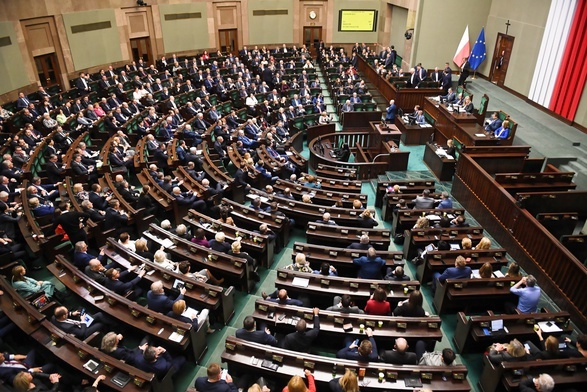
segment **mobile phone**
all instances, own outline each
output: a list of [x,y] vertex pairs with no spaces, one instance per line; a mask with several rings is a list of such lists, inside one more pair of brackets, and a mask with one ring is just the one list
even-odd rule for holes
[[80,313],[80,315],[84,315],[86,312],[85,313],[85,308],[81,308]]
[[357,346],[359,345],[359,339],[357,339],[352,343]]
[[525,343],[524,346],[527,350],[530,350],[530,348],[529,344]]
[[284,314],[286,313],[282,314],[278,317],[279,322],[280,320],[281,322],[284,318],[285,320],[286,315]]

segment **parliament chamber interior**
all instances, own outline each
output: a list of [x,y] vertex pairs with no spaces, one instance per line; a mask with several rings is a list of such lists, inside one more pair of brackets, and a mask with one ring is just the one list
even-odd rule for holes
[[587,77],[587,0],[483,0],[476,2],[408,0],[113,0],[85,4],[74,0],[2,0],[0,30],[0,391],[198,391],[202,392],[271,391],[483,391],[587,392],[587,203]]

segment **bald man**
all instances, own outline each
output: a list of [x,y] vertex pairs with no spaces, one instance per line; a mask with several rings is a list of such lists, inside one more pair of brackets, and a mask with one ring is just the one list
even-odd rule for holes
[[380,357],[384,362],[399,365],[417,365],[417,356],[415,353],[406,351],[409,347],[406,339],[402,338],[397,338],[395,341],[394,350],[381,350]]

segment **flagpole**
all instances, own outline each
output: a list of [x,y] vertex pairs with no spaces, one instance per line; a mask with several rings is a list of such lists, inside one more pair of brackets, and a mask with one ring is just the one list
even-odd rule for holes
[[474,70],[474,74],[472,78],[473,80],[476,79],[476,70]]

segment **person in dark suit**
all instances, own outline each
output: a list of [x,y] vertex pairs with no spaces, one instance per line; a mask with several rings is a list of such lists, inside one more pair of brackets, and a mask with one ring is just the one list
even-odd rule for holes
[[392,125],[395,120],[397,113],[397,107],[394,100],[390,100],[389,105],[386,110],[386,114],[385,121],[391,123]]
[[439,71],[438,67],[435,67],[434,72],[431,73],[430,77],[432,81],[437,83],[440,84],[442,83],[443,73],[440,71]]
[[79,74],[79,78],[76,81],[76,87],[78,90],[79,95],[83,95],[87,94],[91,92],[91,88],[86,78],[86,74],[82,72]]
[[63,331],[63,332],[74,335],[78,339],[83,340],[97,331],[101,331],[105,326],[105,318],[103,314],[99,312],[90,316],[94,319],[91,325],[88,327],[85,322],[81,321],[81,316],[83,316],[80,311],[75,311],[71,312],[64,306],[60,306],[55,309],[51,322]]
[[48,373],[38,372],[31,373],[28,371],[20,371],[14,378],[15,391],[40,392],[51,392],[60,390],[60,383],[61,375],[57,373],[47,374]]
[[490,118],[485,126],[485,130],[486,132],[495,133],[502,125],[503,121],[499,118],[498,113],[499,112],[493,112],[490,117]]
[[149,309],[165,314],[169,313],[172,309],[174,303],[179,300],[183,299],[186,289],[182,287],[179,291],[179,295],[174,299],[171,298],[166,295],[161,281],[157,281],[151,284],[151,290],[148,291],[147,296],[147,300]]
[[456,102],[457,98],[452,88],[448,88],[447,92],[446,94],[441,96],[440,99],[441,102],[446,102],[447,104],[451,104]]
[[198,377],[194,384],[197,391],[206,392],[237,392],[238,390],[237,386],[233,382],[232,377],[227,372],[225,379],[222,379],[222,369],[218,363],[211,363],[207,369],[207,376]]
[[410,74],[411,74],[407,82],[407,85],[408,87],[417,88],[421,81],[419,78],[419,77],[414,68],[411,68],[410,70]]
[[463,107],[466,113],[471,114],[472,114],[474,110],[474,106],[470,98],[470,96],[466,96],[464,100]]
[[243,165],[237,169],[236,173],[235,173],[233,185],[238,187],[239,186],[243,186],[247,189],[251,187],[248,183],[249,179],[249,172],[248,167],[247,165]]
[[468,59],[468,57],[466,57],[461,67],[461,73],[458,81],[457,86],[461,86],[465,87],[466,81],[466,80],[470,74],[470,65]]
[[466,279],[470,277],[472,272],[471,268],[466,265],[466,260],[463,256],[458,256],[455,261],[455,266],[447,268],[442,274],[436,272],[433,276],[433,291],[436,287],[436,282],[444,283],[448,279]]
[[373,247],[369,247],[368,251],[366,256],[363,256],[353,259],[353,264],[359,267],[359,270],[357,274],[358,278],[366,279],[381,280],[382,278],[382,268],[385,266],[386,262],[377,255],[376,251]]
[[71,211],[71,202],[64,202],[59,205],[59,209],[61,210],[61,214],[54,219],[53,225],[49,232],[54,233],[58,225],[62,225],[61,226],[68,236],[71,242],[75,244],[80,241],[87,242],[87,235],[84,229],[86,220],[89,218],[89,214],[75,211]]
[[24,94],[23,92],[19,93],[19,99],[18,97],[16,107],[20,110],[29,107],[30,101]]
[[104,230],[116,229],[115,234],[112,236],[116,237],[123,232],[134,233],[134,228],[129,226],[128,221],[128,216],[120,207],[120,202],[116,199],[111,199],[109,202],[109,206],[106,210],[106,212],[103,226]]
[[130,273],[136,269],[136,266],[132,266],[130,270],[126,270],[121,272],[114,268],[107,270],[105,274],[106,278],[105,285],[108,289],[113,291],[120,295],[125,296],[129,291],[133,290],[133,298],[140,297],[142,293],[142,289],[138,285],[138,284],[144,275],[146,271],[144,269],[139,272],[138,275],[131,280],[125,282],[119,279],[125,279]]
[[112,196],[103,196],[101,187],[98,183],[94,183],[91,188],[91,192],[89,192],[89,200],[93,205],[93,207],[104,212],[108,206],[108,202],[111,200]]
[[380,354],[381,360],[387,363],[398,365],[417,365],[417,357],[416,353],[406,351],[409,347],[406,339],[402,338],[397,338],[395,341],[394,350],[382,350]]
[[46,163],[45,167],[49,183],[54,184],[62,181],[65,173],[65,169],[62,164],[58,163],[58,159],[57,155],[52,154],[49,158],[49,162]]
[[265,327],[266,328],[257,329],[255,319],[251,316],[246,316],[243,322],[243,328],[238,329],[235,333],[235,335],[237,338],[257,343],[265,344],[273,346],[277,346],[277,341],[274,336],[272,336],[269,329]]
[[[88,247],[87,243],[83,241],[80,241],[74,244],[73,264],[78,268],[83,271],[92,259],[96,259],[94,255],[87,253]],[[97,258],[100,262],[106,262],[103,250],[101,250],[99,255]]]
[[145,348],[144,353],[136,352],[133,360],[134,366],[146,372],[153,373],[160,379],[164,378],[168,372],[173,366],[177,372],[180,371],[186,360],[184,356],[179,355],[172,357],[164,348],[151,346],[150,345]]
[[172,195],[175,199],[178,204],[181,205],[186,206],[199,212],[203,212],[206,207],[206,203],[204,200],[198,199],[198,196],[191,191],[189,192],[181,192],[180,187],[176,186],[172,190]]
[[105,285],[107,278],[105,273],[106,269],[99,260],[94,258],[90,260],[88,264],[85,268],[84,271],[86,275],[101,285]]
[[318,223],[326,225],[337,225],[335,221],[331,219],[330,213],[326,212],[323,215],[322,219],[316,221],[316,223]]
[[75,154],[71,163],[71,168],[74,174],[78,176],[86,176],[87,182],[92,183],[96,183],[98,179],[98,173],[95,171],[93,166],[86,167],[82,162],[82,156],[79,154]]
[[51,373],[54,369],[54,364],[48,363],[42,366],[38,366],[37,355],[36,351],[33,349],[25,355],[19,354],[0,353],[0,379],[6,383],[13,385],[13,382],[16,375],[22,371],[28,371],[32,373],[40,372],[47,373]]
[[[543,373],[536,377],[529,377],[519,383],[519,392],[550,392],[554,389],[555,385],[554,379],[549,374]],[[571,389],[567,392],[575,391],[579,391]]]
[[306,320],[302,318],[296,323],[296,331],[285,336],[282,344],[282,348],[300,352],[308,352],[313,342],[318,336],[320,330],[319,309],[314,307],[313,312],[313,328],[307,330]]
[[359,243],[353,243],[348,246],[347,245],[347,249],[366,250],[367,250],[371,247],[370,240],[367,234],[363,234],[359,239]]
[[367,327],[366,331],[367,339],[363,339],[360,344],[356,344],[353,337],[349,336],[345,337],[345,347],[340,350],[336,353],[336,357],[339,358],[351,360],[357,360],[363,362],[374,362],[378,361],[378,352],[376,343],[373,337],[373,330]]

